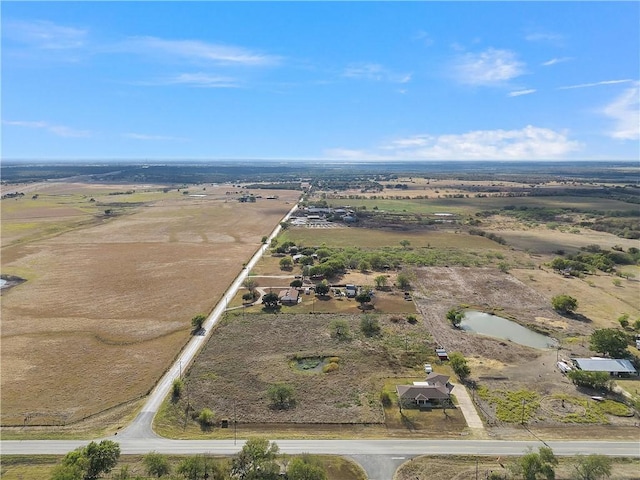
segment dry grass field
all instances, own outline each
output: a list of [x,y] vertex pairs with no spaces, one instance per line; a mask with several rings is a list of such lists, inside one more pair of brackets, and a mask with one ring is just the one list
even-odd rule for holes
[[[506,468],[512,460],[508,457],[497,458],[493,457],[478,457],[474,456],[460,457],[425,456],[415,458],[409,462],[405,462],[396,472],[394,480],[409,480],[422,479],[445,480],[467,480],[477,478],[485,479],[493,472],[503,475],[508,473]],[[612,459],[611,480],[637,480],[640,461],[636,459],[617,459]],[[555,470],[557,480],[573,479],[575,458],[561,458],[559,460],[559,464]]]
[[[255,203],[238,203],[236,194],[227,195],[230,186],[192,186],[191,194],[207,195],[196,197],[176,191],[164,192],[142,186],[51,183],[40,185],[18,200],[2,199],[2,274],[20,276],[27,281],[2,293],[2,342],[1,389],[2,425],[67,424],[147,394],[190,335],[190,318],[197,313],[208,313],[251,255],[297,199],[297,191],[276,191],[277,200],[260,199]],[[108,195],[129,190],[135,193]],[[108,208],[112,215],[103,215]]]
[[[379,426],[361,434],[368,436],[382,436],[409,433],[419,435],[458,435],[466,426],[459,411],[453,411],[447,419],[439,410],[419,413],[413,420],[414,428],[408,430],[405,424],[385,414],[379,399],[388,382],[406,383],[407,378],[422,379],[421,362],[428,359],[433,361],[432,339],[422,324],[412,325],[399,315],[379,315],[379,321],[383,332],[382,336],[366,337],[360,330],[361,315],[330,314],[250,314],[230,316],[218,326],[215,333],[190,370],[185,380],[185,393],[177,403],[167,402],[156,426],[159,432],[179,436],[183,427],[190,436],[198,434],[199,427],[185,412],[187,403],[194,413],[205,407],[213,410],[218,418],[234,418],[234,411],[243,431],[270,424],[271,431],[280,431],[284,424],[303,426],[304,436],[354,434],[356,428]],[[268,388],[275,383],[285,383],[295,388],[296,408],[281,410],[272,408]],[[332,338],[332,321],[348,321],[351,340]],[[216,428],[203,435],[218,436],[230,433]],[[327,373],[322,369],[333,360],[339,367]],[[314,367],[301,367],[315,358],[321,363]]]

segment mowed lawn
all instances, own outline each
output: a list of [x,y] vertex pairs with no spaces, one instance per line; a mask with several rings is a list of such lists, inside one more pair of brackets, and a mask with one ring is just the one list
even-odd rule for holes
[[[166,194],[154,192],[147,202],[141,202],[142,194],[136,192],[135,206],[115,207],[116,216],[69,229],[65,219],[60,220],[62,233],[36,238],[30,234],[2,248],[2,274],[21,276],[28,281],[2,293],[2,353],[1,378],[2,425],[31,424],[69,423],[147,394],[190,336],[190,319],[197,313],[209,313],[250,256],[259,248],[262,236],[269,234],[297,199],[297,191],[278,191],[279,200],[260,200],[254,204],[244,203],[209,189],[206,197],[192,197],[174,192]],[[2,201],[3,231],[5,206],[10,212],[10,223],[31,216],[30,222],[44,221],[54,225],[59,206],[42,195],[39,215],[31,215],[34,190],[19,200]],[[110,202],[127,203],[125,195],[108,195],[108,188],[93,192],[84,184],[79,195],[69,185],[64,198],[77,198],[64,208],[83,211],[88,198],[94,195],[97,203]],[[111,191],[124,191],[130,186],[110,186]],[[24,209],[22,218],[19,206],[22,202]]]

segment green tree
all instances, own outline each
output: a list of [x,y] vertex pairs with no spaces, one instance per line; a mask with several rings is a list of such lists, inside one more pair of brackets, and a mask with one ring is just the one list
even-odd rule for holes
[[247,292],[242,295],[243,302],[250,303],[255,299],[254,294],[250,292]]
[[253,293],[259,285],[258,281],[254,278],[250,277],[248,277],[243,280],[243,285],[249,292],[253,294]]
[[578,456],[574,466],[575,470],[572,476],[572,480],[596,480],[606,478],[611,475],[611,461],[609,457],[603,455],[594,454],[586,456]]
[[378,335],[380,333],[381,329],[378,318],[373,315],[363,315],[361,319],[361,323],[360,324],[361,330],[365,336],[370,337]]
[[345,320],[338,319],[332,321],[330,325],[331,331],[331,337],[336,338],[339,340],[349,340],[350,336],[349,323]]
[[116,466],[120,453],[120,448],[118,443],[108,440],[104,440],[99,443],[93,441],[84,447],[81,447],[67,454],[63,459],[60,465],[55,467],[52,477],[53,480],[94,480],[104,473],[108,473]]
[[465,358],[460,352],[454,352],[449,355],[449,362],[451,367],[460,380],[463,381],[470,375],[470,368]]
[[627,329],[629,325],[629,314],[625,313],[624,313],[617,319],[619,323],[623,329]]
[[291,269],[293,265],[293,260],[289,257],[284,257],[280,259],[279,264],[281,270],[289,270]]
[[294,407],[296,402],[295,397],[295,391],[293,387],[287,384],[282,383],[278,383],[270,386],[267,392],[272,404],[275,408],[283,410]]
[[143,462],[146,471],[148,475],[154,477],[159,478],[170,473],[170,464],[166,455],[161,454],[154,451],[147,454],[143,457]]
[[302,455],[294,458],[287,466],[287,476],[288,480],[327,480],[327,473],[319,460],[311,455],[302,453]]
[[273,480],[278,478],[280,468],[276,461],[277,456],[279,449],[276,443],[263,438],[250,438],[245,443],[241,451],[232,459],[231,468],[231,472],[232,476],[241,480]]
[[511,472],[517,477],[526,480],[536,480],[538,479],[555,480],[555,472],[554,467],[558,465],[558,461],[555,457],[551,448],[547,447],[540,447],[538,453],[529,450],[526,454],[516,460],[510,467]]
[[464,317],[464,312],[460,310],[457,308],[452,308],[447,312],[446,316],[447,320],[449,320],[454,327],[458,328],[460,324]]
[[201,330],[205,321],[206,321],[206,316],[202,314],[199,314],[194,316],[191,320],[191,324],[194,332],[197,332]]
[[627,353],[627,345],[628,341],[627,336],[623,331],[611,328],[595,330],[590,337],[590,350],[607,355],[613,358],[625,357]]
[[203,408],[200,412],[198,416],[198,421],[201,425],[203,427],[207,428],[213,425],[215,420],[215,415],[213,411],[208,408]]
[[262,302],[267,309],[274,309],[278,307],[279,298],[277,294],[273,292],[269,292],[262,297]]
[[365,308],[365,304],[368,304],[372,299],[371,295],[367,292],[366,291],[362,291],[362,292],[357,295],[356,294],[355,300],[360,304],[363,309]]
[[609,389],[611,382],[611,376],[606,372],[591,372],[575,369],[573,369],[567,373],[567,377],[576,385],[583,387],[600,390],[603,389]]
[[322,296],[326,296],[329,292],[330,291],[330,287],[327,282],[324,281],[315,285],[315,291],[318,295]]
[[364,260],[363,260],[359,263],[358,267],[361,273],[365,273],[371,270],[371,265],[368,261]]
[[379,275],[374,278],[374,282],[377,289],[383,289],[387,286],[388,280],[386,275]]
[[175,400],[176,399],[180,398],[181,395],[184,387],[184,382],[179,378],[175,378],[172,384],[172,396]]
[[562,314],[567,314],[571,313],[575,311],[577,307],[577,300],[570,296],[565,294],[561,294],[553,297],[551,302],[553,309]]
[[404,291],[408,291],[411,287],[411,280],[408,274],[404,273],[400,273],[399,275],[398,273],[396,280],[397,287]]
[[399,242],[402,247],[406,250],[411,244],[410,240],[404,239]]
[[302,287],[303,283],[302,280],[298,279],[296,279],[291,282],[290,281],[290,286],[294,288],[298,288]]

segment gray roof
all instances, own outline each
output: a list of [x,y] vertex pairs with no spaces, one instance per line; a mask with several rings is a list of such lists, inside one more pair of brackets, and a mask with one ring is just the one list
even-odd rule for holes
[[581,370],[598,372],[600,371],[612,373],[631,373],[635,375],[636,371],[629,360],[625,359],[614,359],[593,357],[591,358],[572,358],[573,361]]
[[435,373],[431,373],[426,378],[427,385],[397,385],[396,390],[399,397],[403,399],[407,399],[420,400],[437,399],[439,400],[448,399],[453,386],[448,381],[449,377],[448,376]]

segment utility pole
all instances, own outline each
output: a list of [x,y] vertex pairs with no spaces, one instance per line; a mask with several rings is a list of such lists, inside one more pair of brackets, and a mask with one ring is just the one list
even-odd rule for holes
[[524,398],[522,401],[522,409],[521,424],[524,425],[525,409],[526,400]]
[[236,407],[236,403],[234,399],[234,447],[237,443],[237,426]]

